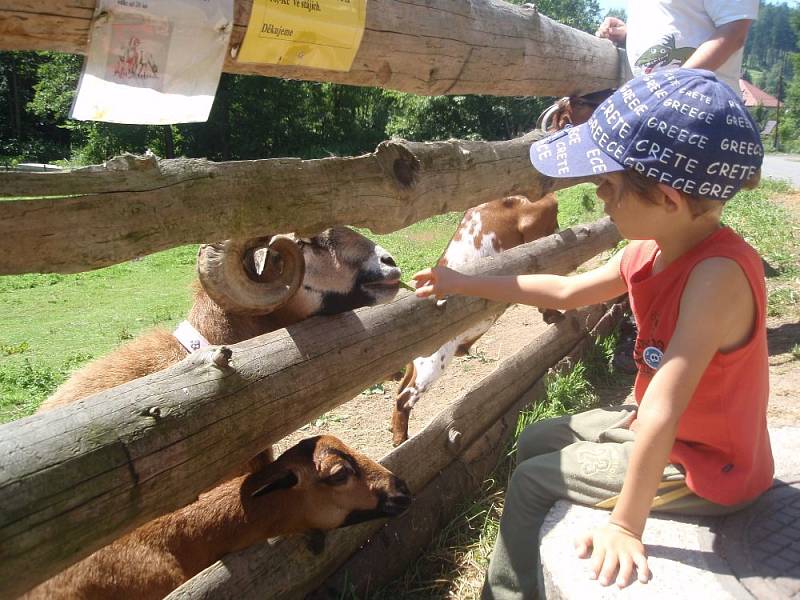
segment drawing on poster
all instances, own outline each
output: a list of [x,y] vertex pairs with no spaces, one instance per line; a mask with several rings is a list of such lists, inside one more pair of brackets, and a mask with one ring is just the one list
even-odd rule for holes
[[132,20],[124,19],[111,25],[111,49],[109,53],[106,74],[106,80],[130,86],[145,87],[159,91],[163,89],[163,69],[167,59],[171,32],[169,22],[152,19],[144,20],[140,19]]

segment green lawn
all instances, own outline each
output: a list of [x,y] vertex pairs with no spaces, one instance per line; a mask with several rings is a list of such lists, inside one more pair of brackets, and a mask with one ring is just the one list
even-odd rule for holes
[[[0,423],[28,415],[73,370],[93,357],[102,355],[139,332],[155,325],[173,326],[183,318],[190,305],[196,246],[186,246],[100,270],[73,275],[38,274],[0,277]],[[726,220],[742,232],[780,273],[771,292],[771,309],[778,312],[795,300],[794,292],[786,283],[798,273],[792,229],[786,212],[766,201],[768,194],[787,190],[784,185],[767,182],[758,190],[741,194],[726,211]],[[371,236],[393,254],[407,279],[415,271],[433,264],[440,255],[461,217],[457,212],[430,218],[393,234]],[[603,214],[601,204],[595,197],[592,185],[585,184],[559,193],[559,223],[563,227],[594,220]]]

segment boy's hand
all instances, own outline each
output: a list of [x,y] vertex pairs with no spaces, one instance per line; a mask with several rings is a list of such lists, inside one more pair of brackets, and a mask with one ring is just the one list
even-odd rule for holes
[[623,588],[631,584],[634,579],[634,567],[638,574],[638,582],[647,583],[651,578],[644,547],[640,539],[631,532],[612,523],[594,530],[576,541],[576,549],[580,558],[589,558],[591,548],[591,570],[594,578],[598,579],[600,584],[607,586],[614,582],[619,588]]
[[616,44],[619,44],[625,41],[627,36],[627,31],[625,22],[615,17],[607,17],[597,30],[595,34],[597,37],[609,39]]
[[456,283],[463,275],[446,267],[434,267],[417,272],[412,278],[415,283],[416,289],[415,293],[417,297],[424,298],[434,295],[441,299],[450,294],[455,293]]

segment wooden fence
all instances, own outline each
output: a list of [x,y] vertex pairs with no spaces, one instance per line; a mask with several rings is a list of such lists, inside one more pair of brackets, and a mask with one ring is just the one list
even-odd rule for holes
[[[95,395],[78,403],[0,426],[0,597],[14,597],[144,522],[186,504],[259,450],[388,376],[415,356],[428,353],[485,317],[502,312],[506,306],[473,298],[451,298],[443,309],[406,293],[390,304],[327,318],[315,318],[235,345],[198,352],[166,370]],[[182,244],[284,231],[314,232],[336,224],[364,226],[378,232],[393,231],[424,218],[520,192],[534,199],[578,181],[543,178],[530,167],[528,149],[536,134],[505,142],[385,142],[371,155],[316,160],[278,159],[217,164],[202,160],[120,157],[100,166],[57,173],[0,172],[0,205],[0,274],[85,271]],[[343,591],[346,582],[361,590],[379,580],[365,578],[363,565],[377,555],[412,556],[465,488],[476,486],[493,466],[512,428],[520,405],[541,398],[541,378],[562,356],[576,351],[591,333],[607,329],[618,311],[592,307],[573,312],[464,395],[419,434],[381,461],[408,482],[418,498],[412,511],[388,525],[369,523],[329,533],[325,552],[311,557],[297,538],[257,547],[225,558],[171,594],[171,598],[297,598],[318,588]],[[553,22],[532,10],[489,0],[370,0],[364,39],[351,73],[333,73],[293,67],[242,65],[228,59],[224,70],[383,87],[419,93],[564,94],[615,86],[620,80],[618,55],[610,44]],[[95,0],[72,2],[9,0],[0,7],[0,48],[84,51]],[[533,272],[566,273],[619,241],[617,230],[607,219],[561,232],[472,265],[472,272],[503,274]],[[251,2],[237,0],[233,54],[241,41]]]

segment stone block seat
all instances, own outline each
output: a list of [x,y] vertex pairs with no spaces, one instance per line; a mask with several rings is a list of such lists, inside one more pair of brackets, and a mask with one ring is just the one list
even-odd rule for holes
[[653,578],[648,584],[635,583],[622,591],[613,586],[605,588],[588,578],[588,561],[577,558],[573,541],[581,533],[606,521],[609,512],[575,505],[565,501],[558,502],[549,513],[540,535],[544,596],[547,600],[668,599],[736,600],[757,598],[770,600],[800,599],[800,427],[770,428],[770,433],[776,464],[775,480],[771,489],[747,509],[725,517],[672,518],[656,516],[649,518],[644,538]]

